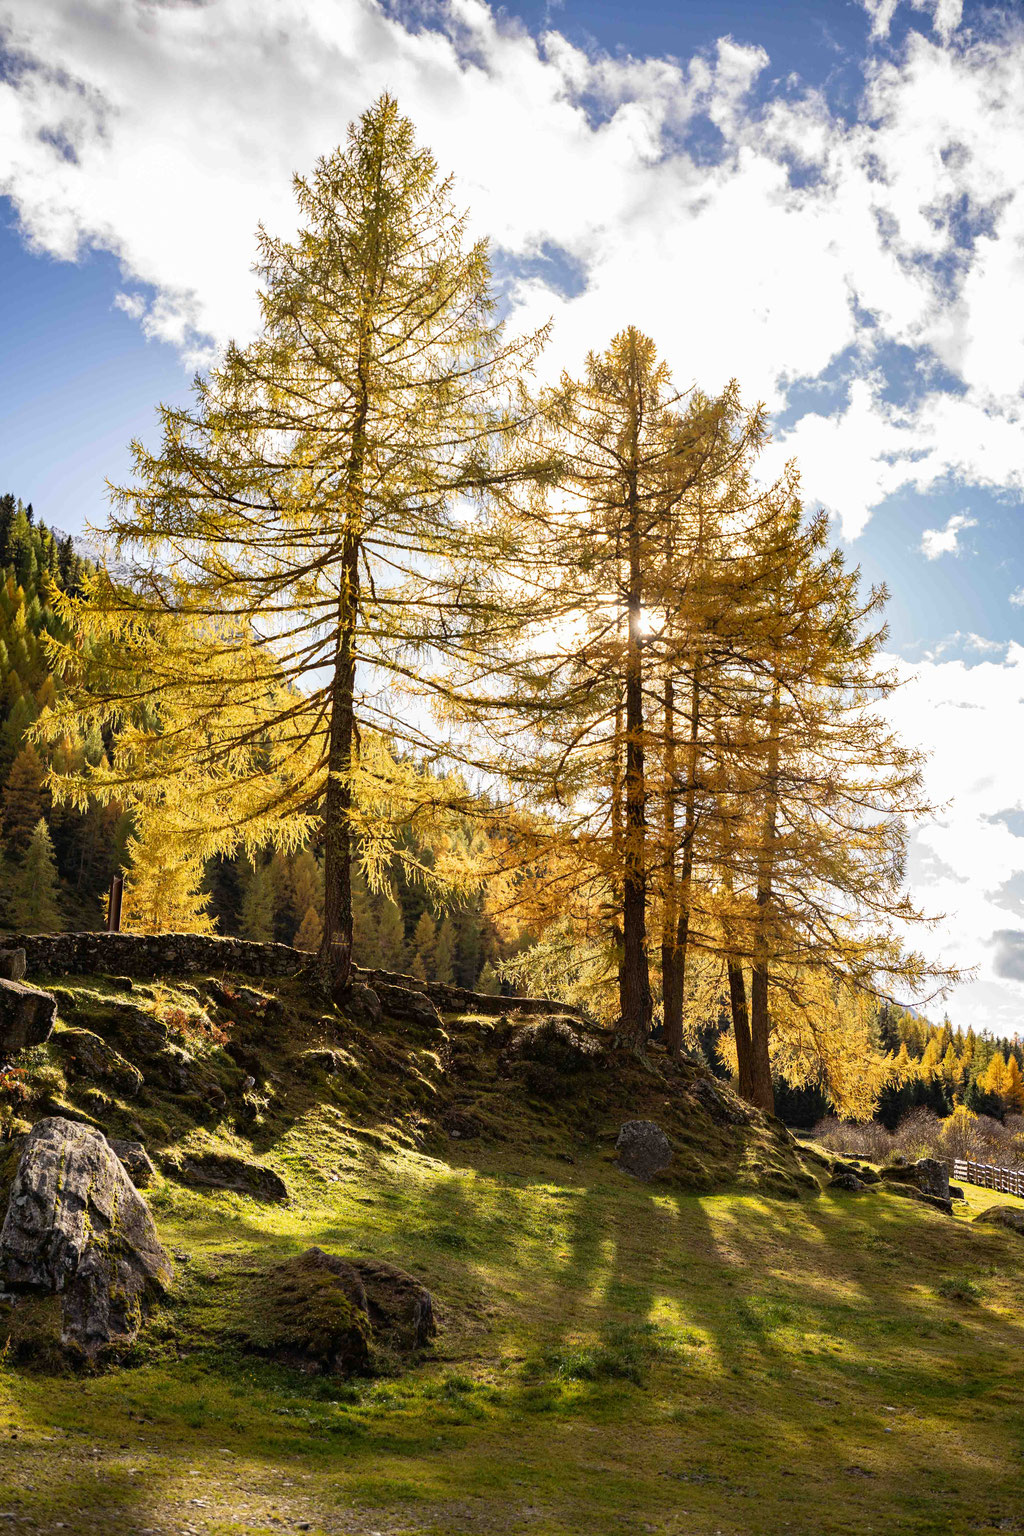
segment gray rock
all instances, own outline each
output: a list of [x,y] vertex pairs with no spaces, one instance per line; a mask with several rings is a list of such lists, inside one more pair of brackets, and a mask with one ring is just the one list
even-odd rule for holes
[[393,1018],[405,1019],[433,1030],[438,1030],[443,1027],[440,1014],[436,1006],[424,992],[399,987],[378,984],[376,990],[384,1012]]
[[57,1011],[57,1000],[50,994],[11,980],[0,979],[0,1061],[8,1059],[24,1049],[41,1043],[48,1039],[53,1030]]
[[120,1090],[130,1095],[137,1094],[143,1083],[143,1075],[136,1067],[95,1033],[84,1029],[74,1028],[61,1031],[55,1038],[55,1043],[68,1062],[82,1075],[108,1081]]
[[950,1184],[949,1191],[950,1200],[960,1200],[962,1201],[966,1199],[965,1193],[961,1187],[956,1185]]
[[947,1165],[939,1159],[923,1158],[912,1164],[895,1162],[881,1170],[881,1180],[894,1186],[910,1186],[927,1196],[949,1205],[949,1175]]
[[165,1290],[174,1278],[171,1263],[157,1236],[151,1215],[104,1136],[88,1126],[59,1117],[37,1122],[28,1137],[18,1166],[0,1238],[0,1280],[13,1290],[62,1295],[63,1342],[92,1359],[109,1346],[130,1341],[138,1333],[148,1301]]
[[177,1159],[170,1159],[165,1163],[166,1170],[182,1182],[194,1187],[224,1189],[244,1194],[265,1201],[277,1201],[288,1199],[288,1190],[283,1180],[272,1170],[262,1165],[252,1163],[231,1154],[209,1152],[183,1155]]
[[672,1148],[663,1130],[654,1121],[634,1120],[623,1124],[616,1139],[617,1165],[625,1172],[644,1181],[650,1180],[668,1167],[672,1159]]
[[829,1187],[850,1192],[862,1192],[868,1187],[854,1170],[839,1164],[829,1181]]
[[987,1208],[973,1218],[973,1223],[1003,1227],[1024,1236],[1024,1206],[995,1205]]
[[915,1165],[918,1176],[918,1184],[923,1193],[948,1201],[950,1196],[949,1174],[948,1165],[942,1160],[931,1158],[920,1158]]
[[25,977],[27,965],[25,949],[20,948],[0,949],[0,978],[15,982],[21,982]]
[[354,980],[348,987],[343,1004],[344,1010],[355,1022],[375,1026],[381,1023],[383,1016],[383,1011],[380,998],[375,990],[367,984]]
[[156,1176],[156,1169],[143,1144],[138,1141],[109,1137],[109,1144],[121,1162],[135,1188],[146,1188],[152,1184]]

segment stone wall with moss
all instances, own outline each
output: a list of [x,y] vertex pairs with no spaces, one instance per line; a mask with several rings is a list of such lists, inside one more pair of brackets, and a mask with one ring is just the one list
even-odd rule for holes
[[[278,979],[294,976],[312,957],[307,953],[279,943],[263,943],[227,937],[175,933],[149,934],[100,932],[10,936],[0,940],[0,948],[24,948],[29,981],[66,976],[120,976],[147,979],[226,974],[242,975],[257,979]],[[577,1012],[549,999],[494,996],[440,983],[424,983],[412,977],[383,971],[363,971],[356,967],[355,978],[372,986],[426,994],[441,1012],[502,1014],[511,1011],[532,1013]]]

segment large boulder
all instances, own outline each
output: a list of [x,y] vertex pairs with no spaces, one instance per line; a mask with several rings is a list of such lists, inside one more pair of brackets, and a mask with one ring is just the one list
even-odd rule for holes
[[0,979],[0,1061],[9,1059],[24,1049],[45,1042],[52,1032],[56,1018],[57,1002],[51,994],[24,985],[17,981]]
[[59,1117],[38,1121],[25,1141],[0,1236],[0,1284],[12,1291],[61,1295],[64,1343],[91,1359],[112,1346],[128,1343],[136,1336],[149,1302],[168,1287],[174,1275],[147,1208],[103,1134],[85,1125]]
[[987,1208],[973,1218],[973,1223],[998,1226],[1024,1236],[1024,1206],[996,1205]]
[[625,1172],[641,1180],[648,1181],[667,1169],[672,1160],[672,1147],[663,1130],[654,1121],[632,1120],[623,1124],[616,1139],[617,1165]]
[[950,1200],[950,1185],[948,1165],[944,1161],[933,1158],[920,1158],[915,1165],[918,1176],[918,1185],[924,1193],[943,1200]]
[[265,1201],[280,1201],[288,1198],[288,1190],[283,1180],[273,1170],[231,1154],[210,1151],[203,1153],[186,1153],[177,1158],[168,1159],[165,1164],[166,1171],[182,1182],[194,1187],[229,1190]]
[[369,1372],[374,1344],[392,1352],[406,1353],[423,1347],[436,1332],[431,1295],[418,1281],[397,1267],[379,1261],[343,1258],[315,1247],[273,1268],[258,1282],[252,1296],[252,1314],[242,1328],[242,1337],[249,1347],[309,1374],[353,1375]]
[[[374,989],[384,1013],[393,1018],[407,1019],[414,1023],[435,1031],[442,1028],[441,1016],[436,1006],[424,992],[378,981]],[[353,990],[359,984],[353,983]]]
[[342,996],[342,1005],[345,1011],[354,1022],[374,1028],[382,1022],[383,1012],[381,1000],[376,990],[365,983],[352,980]]

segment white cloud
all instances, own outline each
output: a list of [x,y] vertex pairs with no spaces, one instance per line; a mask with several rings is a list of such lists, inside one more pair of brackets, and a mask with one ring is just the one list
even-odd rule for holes
[[[849,400],[830,414],[807,412],[784,437],[779,450],[801,456],[807,494],[826,502],[853,538],[888,494],[904,485],[927,490],[951,476],[975,485],[1022,486],[1024,307],[1004,300],[1021,275],[1024,197],[1017,170],[1024,152],[1024,31],[943,43],[956,23],[956,0],[928,0],[936,42],[912,28],[899,58],[869,62],[866,103],[857,122],[834,114],[818,92],[768,86],[762,106],[751,96],[770,63],[763,49],[722,39],[712,53],[681,62],[586,53],[553,29],[538,41],[476,0],[383,9],[373,0],[214,0],[203,6],[151,5],[139,0],[36,0],[7,7],[6,26],[20,64],[0,85],[0,183],[15,201],[28,239],[66,258],[90,243],[115,251],[124,267],[130,313],[194,362],[209,343],[248,335],[257,316],[249,271],[258,219],[285,232],[294,222],[289,178],[342,138],[347,122],[383,88],[394,90],[445,168],[454,168],[476,224],[515,260],[554,249],[579,273],[581,292],[567,299],[539,263],[510,290],[521,323],[556,317],[549,367],[578,364],[583,352],[629,321],[653,331],[682,381],[714,388],[735,374],[747,396],[781,408],[794,382],[817,379],[842,361]],[[885,385],[887,347],[911,349],[917,381],[904,399]],[[699,120],[722,136],[716,163],[687,149],[687,134]]]
[[921,551],[927,559],[934,560],[947,553],[957,554],[961,552],[959,541],[959,535],[968,529],[977,526],[977,521],[964,514],[952,514],[942,529],[925,529],[922,534]]
[[949,1006],[955,1021],[1003,1032],[1024,1031],[1024,985],[1000,970],[992,939],[1001,931],[1019,929],[1021,915],[1007,886],[1024,878],[1024,836],[1015,836],[1002,819],[993,819],[993,809],[1024,811],[1017,756],[1007,745],[1024,739],[1024,647],[1009,643],[1002,658],[977,661],[929,659],[917,664],[895,661],[906,682],[890,702],[890,713],[905,739],[920,745],[930,754],[925,776],[928,796],[938,809],[914,833],[909,871],[917,899],[926,910],[945,917],[935,930],[914,936],[923,950],[963,969],[978,967],[977,979],[958,988]]
[[[962,18],[963,0],[909,0],[914,10],[931,14],[933,28],[944,40],[948,40],[960,25]],[[889,35],[892,22],[901,0],[860,0],[870,18],[872,38],[885,38]]]
[[1024,608],[1024,585],[1011,593],[1009,597],[1009,601],[1012,606]]

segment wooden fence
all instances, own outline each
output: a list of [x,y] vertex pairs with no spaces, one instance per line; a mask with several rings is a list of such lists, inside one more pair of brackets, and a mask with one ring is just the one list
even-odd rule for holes
[[998,1167],[969,1160],[953,1160],[952,1165],[952,1175],[954,1179],[1024,1198],[1024,1172]]

